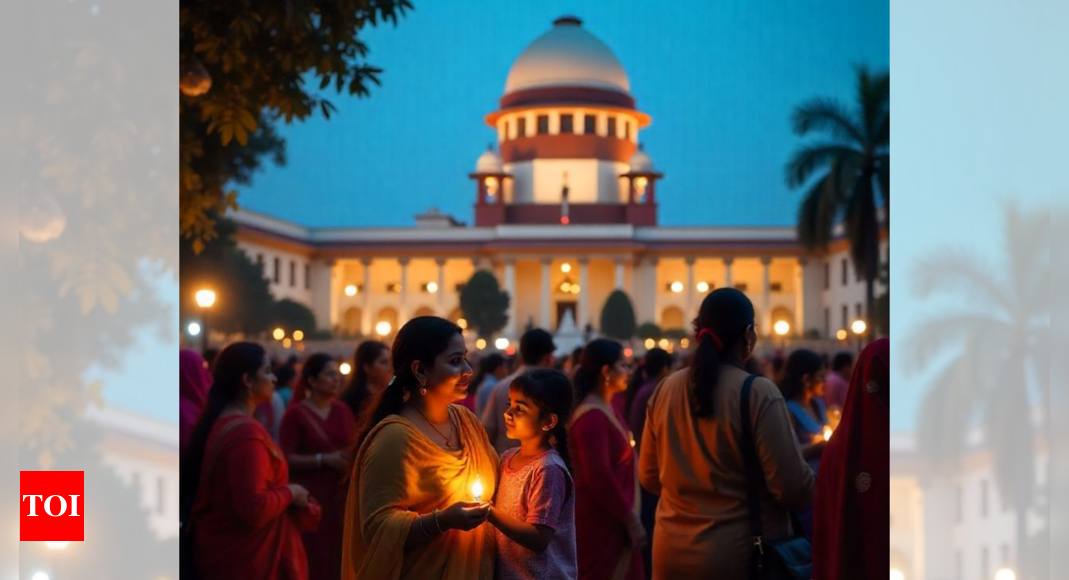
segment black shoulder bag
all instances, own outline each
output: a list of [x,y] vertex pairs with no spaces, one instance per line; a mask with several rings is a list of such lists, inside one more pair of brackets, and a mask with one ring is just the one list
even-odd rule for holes
[[796,536],[774,541],[763,541],[763,524],[760,492],[766,487],[766,481],[758,457],[751,424],[750,403],[751,389],[755,376],[751,374],[743,384],[741,395],[742,445],[746,472],[750,527],[753,540],[750,568],[750,580],[812,580],[812,547],[809,541],[801,532],[801,528],[792,512],[792,523]]

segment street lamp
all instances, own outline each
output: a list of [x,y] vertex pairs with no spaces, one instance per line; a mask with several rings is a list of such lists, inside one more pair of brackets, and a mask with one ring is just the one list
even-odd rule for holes
[[375,330],[377,334],[381,337],[386,337],[391,333],[392,329],[392,325],[387,321],[381,321],[376,324]]
[[865,334],[867,329],[867,325],[865,321],[861,319],[855,319],[851,325],[851,331],[857,336],[859,353],[863,343],[863,337]]
[[215,292],[210,289],[201,289],[196,291],[195,296],[195,301],[202,312],[202,320],[200,325],[202,345],[202,352],[207,352],[208,348],[208,342],[209,328],[208,317],[209,309],[213,307],[216,302],[217,297]]
[[495,340],[495,347],[499,350],[503,351],[508,349],[510,342],[507,338],[502,337]]
[[272,336],[275,340],[280,341],[285,338],[285,330],[279,327],[273,330]]
[[997,571],[994,576],[994,580],[1016,580],[1017,578],[1016,573],[1012,569],[1008,568],[1004,568]]
[[195,337],[200,335],[202,331],[201,323],[195,322],[190,322],[187,326],[187,331],[189,335]]
[[781,337],[788,335],[790,331],[790,323],[785,320],[779,320],[774,323],[773,328],[775,334]]

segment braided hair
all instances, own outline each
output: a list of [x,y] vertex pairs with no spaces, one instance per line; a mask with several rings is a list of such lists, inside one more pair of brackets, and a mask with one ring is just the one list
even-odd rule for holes
[[754,309],[752,303],[745,294],[735,288],[720,288],[707,295],[700,308],[698,317],[694,322],[697,345],[691,367],[692,401],[694,413],[697,417],[710,417],[713,411],[713,394],[719,382],[720,367],[724,360],[724,353],[736,348],[745,338],[747,332],[754,324]]

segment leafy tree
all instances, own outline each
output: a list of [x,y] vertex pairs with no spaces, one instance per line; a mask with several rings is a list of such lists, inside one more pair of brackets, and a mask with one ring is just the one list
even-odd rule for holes
[[274,324],[279,326],[287,330],[302,330],[309,338],[316,327],[316,321],[314,313],[306,306],[298,302],[287,299],[284,299],[277,302],[274,306]]
[[869,314],[869,328],[873,326],[872,316],[875,311],[874,285],[878,274],[880,225],[878,211],[877,190],[881,196],[883,208],[889,209],[889,73],[871,73],[866,67],[857,69],[857,94],[853,110],[835,99],[820,97],[805,102],[794,111],[792,119],[795,133],[802,137],[818,132],[825,135],[820,141],[808,144],[797,151],[786,166],[786,181],[791,188],[808,186],[798,212],[798,235],[801,242],[810,250],[825,249],[831,240],[833,225],[844,216],[854,266],[866,281],[866,310]]
[[180,315],[183,320],[201,319],[203,314],[193,298],[199,288],[211,288],[217,293],[217,302],[208,313],[208,325],[213,330],[227,332],[239,332],[255,335],[269,330],[275,318],[275,302],[264,274],[262,266],[252,261],[247,254],[238,248],[233,236],[237,226],[230,220],[220,220],[217,227],[220,237],[198,254],[191,241],[183,241],[180,248],[181,256],[179,284],[180,288]]
[[508,321],[507,309],[511,298],[507,293],[501,290],[495,276],[488,271],[481,270],[474,273],[462,289],[460,299],[460,306],[469,327],[475,329],[479,337],[488,338],[505,327]]
[[180,114],[180,230],[183,237],[192,241],[195,253],[216,236],[215,217],[236,206],[236,193],[226,189],[232,183],[247,184],[265,156],[284,162],[284,143],[275,130],[276,123],[305,119],[318,111],[328,118],[335,107],[322,93],[329,88],[339,94],[368,96],[370,85],[379,84],[381,70],[365,62],[369,47],[358,36],[365,28],[385,21],[395,24],[412,5],[406,0],[306,0],[299,2],[245,2],[234,0],[197,1],[180,0],[180,24],[181,83]]
[[622,341],[628,341],[636,332],[636,322],[635,313],[630,298],[622,290],[614,290],[608,297],[601,313],[600,328],[602,333],[607,336]]
[[[932,301],[932,314],[916,327],[902,344],[908,347],[900,358],[911,372],[932,371],[932,381],[920,406],[918,440],[925,441],[922,451],[933,464],[954,464],[966,451],[966,436],[976,427],[976,419],[982,417],[986,443],[993,456],[994,477],[1002,500],[1016,512],[1017,547],[1027,545],[1026,515],[1037,499],[1035,459],[1036,426],[1032,409],[1038,403],[1044,411],[1039,429],[1048,430],[1050,359],[1050,218],[1047,212],[1024,214],[1011,205],[1005,212],[1005,263],[991,267],[967,249],[947,248],[920,261],[910,274],[914,292],[920,299]],[[1032,577],[1020,571],[1022,579]]]
[[663,332],[659,326],[652,322],[645,322],[638,326],[635,331],[635,336],[643,340],[650,339],[658,340],[663,337]]

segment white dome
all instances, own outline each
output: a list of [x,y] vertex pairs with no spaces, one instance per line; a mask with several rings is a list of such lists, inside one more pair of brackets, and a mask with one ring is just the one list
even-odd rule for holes
[[492,149],[488,149],[477,160],[475,171],[477,173],[503,173],[503,164],[500,155]]
[[629,161],[631,172],[635,172],[650,173],[654,172],[654,168],[652,160],[648,154],[640,146],[631,157]]
[[505,94],[527,89],[550,87],[578,87],[614,90],[630,95],[630,85],[625,70],[607,45],[583,28],[579,19],[572,17],[563,17],[556,20],[552,29],[536,39],[523,51],[513,64],[506,81]]

